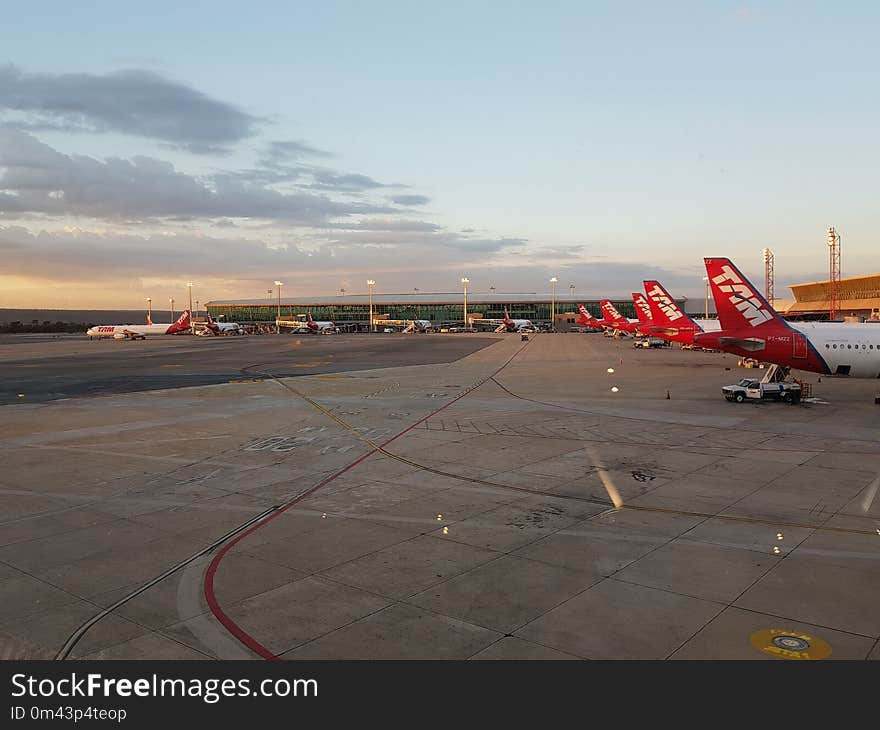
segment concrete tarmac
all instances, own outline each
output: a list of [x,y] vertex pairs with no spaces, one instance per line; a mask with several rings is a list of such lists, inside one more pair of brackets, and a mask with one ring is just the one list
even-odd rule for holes
[[364,335],[303,336],[281,335],[202,337],[176,336],[150,338],[143,341],[88,340],[80,335],[57,336],[0,336],[0,364],[5,372],[0,384],[0,405],[18,402],[22,397],[32,402],[78,397],[217,384],[245,377],[259,377],[260,367],[269,367],[276,376],[295,376],[389,366],[443,362],[458,358],[492,342],[489,338],[443,340],[417,335],[406,338],[384,334]]
[[[7,655],[52,656],[67,646],[70,658],[304,658],[615,659],[743,658],[756,659],[880,658],[880,499],[880,408],[874,404],[877,381],[802,376],[813,385],[813,400],[802,405],[725,402],[719,388],[748,374],[729,356],[672,349],[634,350],[630,343],[586,334],[530,336],[378,336],[373,369],[335,337],[301,338],[311,360],[260,350],[271,345],[243,338],[210,351],[230,354],[217,370],[229,376],[240,363],[266,363],[258,377],[242,373],[222,384],[17,403],[0,408],[0,447],[5,468],[0,480],[0,644]],[[150,354],[153,369],[208,341],[140,349],[144,343],[34,344],[70,349],[84,370],[114,348]],[[293,378],[291,362],[328,361],[330,353],[355,365]],[[106,615],[79,637],[76,628],[106,610]],[[213,366],[203,354],[187,354],[206,372]],[[373,338],[351,337],[353,352]],[[40,362],[38,352],[13,362]],[[238,530],[264,511],[264,519]]]

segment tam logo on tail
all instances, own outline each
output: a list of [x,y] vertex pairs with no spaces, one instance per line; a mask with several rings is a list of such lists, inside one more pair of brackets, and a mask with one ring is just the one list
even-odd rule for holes
[[603,310],[605,311],[607,319],[617,321],[624,319],[622,316],[610,301],[606,300],[602,300],[600,304]]
[[184,311],[176,322],[168,327],[165,334],[172,334],[183,331],[189,328],[190,324],[190,311],[188,309]]
[[681,318],[683,314],[674,301],[665,292],[659,285],[655,284],[652,288],[647,291],[647,296],[654,301],[671,322]]
[[716,285],[721,292],[729,295],[728,300],[743,316],[752,327],[757,326],[773,319],[773,315],[766,309],[762,300],[754,291],[733,269],[729,264],[722,264],[720,273],[712,278],[712,283]]
[[634,303],[638,308],[643,316],[639,318],[649,322],[652,320],[652,314],[648,303],[642,294],[637,292],[632,294]]

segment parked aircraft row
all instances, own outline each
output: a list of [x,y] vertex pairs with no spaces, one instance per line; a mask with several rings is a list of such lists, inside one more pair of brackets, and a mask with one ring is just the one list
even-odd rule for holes
[[[586,327],[649,335],[675,342],[717,349],[741,356],[757,357],[767,362],[822,374],[847,375],[854,377],[880,378],[880,326],[837,322],[789,322],[782,318],[728,258],[712,257],[704,260],[718,316],[715,320],[694,320],[683,311],[660,283],[654,280],[643,281],[645,292],[632,293],[637,319],[624,318],[609,300],[601,300],[603,316],[600,320],[592,316],[583,305],[579,305],[577,324]],[[86,333],[90,338],[143,339],[147,336],[176,334],[191,329],[190,311],[186,310],[176,322],[169,324],[153,324],[149,317],[144,325],[102,325],[90,328]],[[536,328],[529,319],[512,319],[505,307],[503,319],[478,319],[473,324],[494,326],[496,332],[534,332]],[[316,333],[332,333],[338,329],[331,321],[315,321],[309,312],[305,322],[297,320],[288,323],[297,331]],[[208,313],[204,332],[216,335],[243,330],[237,323],[215,322]],[[406,326],[409,331],[428,328],[432,325],[425,320],[414,320]]]
[[780,315],[728,258],[712,257],[704,260],[718,316],[718,320],[694,320],[684,313],[658,281],[644,280],[645,294],[633,293],[638,320],[624,318],[609,300],[602,300],[603,319],[597,320],[580,304],[577,323],[582,326],[611,329],[654,336],[671,341],[711,348],[746,357],[756,357],[766,362],[821,374],[845,375],[863,378],[880,378],[880,325],[836,322],[788,322]]

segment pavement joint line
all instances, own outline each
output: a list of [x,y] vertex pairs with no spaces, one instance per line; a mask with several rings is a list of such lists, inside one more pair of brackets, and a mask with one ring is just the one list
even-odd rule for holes
[[[436,539],[443,539],[433,534],[436,530],[431,532],[421,533],[384,548],[378,549],[357,557],[323,569],[310,575],[347,587],[366,592],[377,597],[392,601],[390,605],[369,614],[364,618],[397,605],[404,605],[420,611],[425,611],[455,621],[468,624],[497,633],[504,633],[500,629],[494,628],[477,623],[471,620],[449,615],[437,610],[411,603],[409,599],[427,590],[435,588],[448,582],[506,557],[521,557],[512,555],[512,551],[524,546],[519,546],[506,551],[502,551],[486,547],[478,548],[497,554],[493,558],[455,574],[402,598],[396,598],[361,586],[353,585],[344,581],[322,574],[326,571],[373,554],[381,552],[386,549],[412,541],[420,537],[430,537]],[[345,627],[337,627],[317,637],[307,640],[295,648],[302,646]],[[473,548],[473,545],[452,539],[446,541],[460,545]],[[495,506],[480,514],[485,514],[499,508]],[[357,619],[348,624],[354,623],[362,619]]]
[[[272,660],[279,658],[241,629],[220,607],[213,592],[213,575],[224,555],[238,542],[244,539],[253,531],[263,526],[283,512],[295,506],[300,499],[319,490],[325,485],[361,463],[396,439],[401,437],[432,416],[459,401],[493,377],[489,376],[430,413],[378,446],[377,450],[371,451],[305,492],[300,497],[285,504],[277,511],[238,535],[225,545],[213,560],[205,575],[205,595],[212,612],[220,621],[237,639],[264,658]],[[308,401],[330,418],[351,430],[351,427],[335,415],[309,398]],[[493,371],[493,375],[505,368],[528,345],[522,345],[498,368]],[[275,377],[276,382],[298,395],[297,391]],[[373,443],[361,435],[357,434],[362,440]],[[307,400],[306,395],[299,396]]]
[[115,610],[177,571],[206,554],[212,551],[238,533],[255,523],[280,509],[280,505],[276,505],[257,515],[247,522],[234,528],[208,546],[176,564],[144,584],[136,590],[131,592],[100,612],[84,623],[70,635],[56,655],[55,660],[66,660],[72,650],[90,628]]
[[849,629],[845,629],[829,626],[812,621],[808,621],[794,618],[790,616],[784,616],[771,612],[749,608],[744,606],[740,606],[732,605],[730,608],[741,611],[764,616],[768,616],[783,621],[788,621],[796,623],[808,624],[824,630],[833,631],[846,634],[857,637],[871,639],[877,639],[880,643],[880,639],[873,635],[856,632]]
[[[73,599],[81,601],[92,606],[97,609],[101,609],[105,607],[96,601],[94,596],[91,597],[79,594],[29,572],[19,567],[0,561],[0,564],[3,564],[36,581],[42,583],[68,595]],[[144,629],[145,633],[160,633],[154,628],[146,625],[135,619],[125,616],[121,616],[123,620]],[[39,611],[29,614],[23,618],[27,620],[39,617],[50,612],[51,608],[43,611]]]
[[[815,528],[806,535],[792,548],[786,553],[782,555],[779,560],[771,562],[768,568],[757,577],[727,604],[726,608],[712,619],[713,622],[722,612],[735,605],[749,590],[755,586],[768,575],[775,570],[787,559],[808,539],[815,533]],[[701,632],[711,621],[705,624],[688,639],[667,656],[667,659],[673,655]]]

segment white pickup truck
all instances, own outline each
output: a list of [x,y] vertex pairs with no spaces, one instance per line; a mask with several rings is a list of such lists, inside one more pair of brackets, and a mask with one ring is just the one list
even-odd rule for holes
[[799,403],[801,398],[801,387],[800,383],[783,381],[775,382],[765,382],[753,379],[742,379],[737,384],[722,386],[722,393],[727,401],[741,403],[747,399],[758,400],[772,400],[790,403]]
[[635,348],[661,348],[666,346],[667,342],[661,338],[651,337],[643,337],[635,340],[634,345]]

